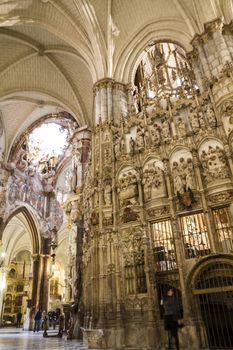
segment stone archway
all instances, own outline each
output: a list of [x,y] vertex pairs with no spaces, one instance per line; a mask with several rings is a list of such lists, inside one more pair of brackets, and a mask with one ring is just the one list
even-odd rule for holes
[[191,288],[190,292],[193,299],[193,305],[195,305],[196,314],[201,318],[209,349],[228,349],[233,347],[233,340],[232,336],[233,330],[233,262],[232,256],[220,254],[213,257],[209,257],[196,265],[191,274],[189,280],[191,283]]
[[[4,296],[10,293],[10,283],[14,291],[14,301],[11,308],[8,308],[6,314],[8,313],[12,315],[11,319],[15,321],[17,312],[26,313],[28,305],[27,300],[29,301],[32,306],[36,306],[38,299],[38,292],[40,276],[39,274],[40,266],[40,257],[41,241],[36,222],[29,210],[25,206],[12,212],[7,219],[2,225],[0,233],[1,244],[1,251],[4,255],[1,268],[1,277],[3,282],[4,288],[1,289],[0,301],[2,305],[2,317],[4,314]],[[16,268],[18,275],[16,279],[9,278],[9,270],[12,268]],[[26,251],[30,259],[27,261],[18,258]],[[16,290],[20,284],[22,290]],[[22,299],[22,303],[19,302],[20,298]],[[15,323],[12,320],[12,325]],[[28,312],[28,319],[29,317],[29,310]]]

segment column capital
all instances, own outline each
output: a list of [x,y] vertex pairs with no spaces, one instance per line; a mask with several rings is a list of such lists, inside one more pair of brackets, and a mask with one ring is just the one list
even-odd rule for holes
[[104,78],[99,80],[94,84],[93,89],[94,93],[95,91],[100,89],[102,88],[113,87],[114,83],[115,85],[115,80],[111,78]]
[[103,88],[108,89],[106,88],[111,88],[125,91],[127,88],[128,84],[124,84],[120,82],[118,82],[111,78],[104,78],[100,80],[99,80],[95,83],[93,87],[93,91],[94,93],[99,90]]

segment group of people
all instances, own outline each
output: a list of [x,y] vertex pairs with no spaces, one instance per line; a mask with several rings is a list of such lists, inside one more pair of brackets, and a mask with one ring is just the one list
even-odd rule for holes
[[35,315],[34,320],[34,328],[33,333],[38,332],[41,330],[45,331],[44,332],[44,336],[47,336],[47,331],[51,326],[55,331],[57,323],[59,325],[58,332],[59,335],[61,336],[64,329],[64,315],[62,314],[60,309],[56,309],[56,311],[49,311],[47,314],[46,311],[41,312],[41,311],[42,310],[38,309]]

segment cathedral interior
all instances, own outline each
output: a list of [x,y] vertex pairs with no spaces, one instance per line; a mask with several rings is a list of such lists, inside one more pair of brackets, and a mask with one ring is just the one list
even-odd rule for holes
[[[0,326],[2,331],[16,326],[18,313],[23,315],[19,326],[28,334],[33,330],[35,315],[38,310],[48,313],[60,309],[65,318],[64,331],[69,339],[81,339],[86,349],[129,349],[142,350],[167,349],[167,335],[164,327],[162,301],[171,287],[178,301],[180,318],[185,326],[178,331],[181,349],[233,349],[233,28],[233,0],[0,0]],[[3,350],[14,349],[8,344]]]

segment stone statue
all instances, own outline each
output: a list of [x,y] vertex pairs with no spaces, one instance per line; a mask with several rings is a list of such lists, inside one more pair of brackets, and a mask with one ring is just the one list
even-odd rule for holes
[[157,165],[156,167],[156,162],[146,165],[148,166],[144,169],[143,176],[142,185],[143,183],[144,197],[145,201],[165,195],[165,187],[163,173],[162,169],[160,169]]
[[179,162],[175,161],[173,162],[172,167],[172,173],[174,185],[174,192],[177,194],[182,194],[186,191],[195,189],[196,187],[194,170],[193,166],[193,162],[191,158],[188,158],[186,161],[182,156],[179,160]]
[[117,132],[114,137],[114,148],[115,158],[118,159],[120,158],[121,154],[121,139],[119,133],[120,132]]
[[215,116],[214,110],[213,110],[212,106],[208,105],[207,105],[205,109],[206,115],[207,120],[209,125],[212,127],[216,127],[217,125],[217,120]]
[[206,126],[206,124],[202,111],[199,111],[198,114],[198,118],[201,130],[205,130]]
[[147,129],[146,128],[144,134],[145,146],[148,147],[149,147],[151,143],[149,130]]
[[110,183],[107,183],[104,188],[104,199],[105,205],[111,205],[112,203],[112,187]]
[[164,142],[166,143],[170,143],[171,139],[170,124],[165,118],[162,122],[162,137]]
[[132,137],[130,137],[129,144],[129,153],[132,157],[135,153],[135,142]]
[[186,136],[186,128],[185,123],[183,119],[184,118],[179,117],[177,123],[176,123],[178,134],[179,137],[182,138]]
[[159,125],[155,123],[151,129],[151,134],[152,144],[156,146],[159,146],[161,142],[161,138],[160,129]]
[[190,124],[192,129],[194,133],[196,133],[200,131],[200,126],[198,116],[196,112],[194,112],[192,108],[190,109],[189,118]]
[[138,204],[138,191],[137,178],[136,173],[132,171],[124,172],[119,179],[119,185],[118,190],[119,194],[120,204],[122,206],[129,204]]
[[139,152],[144,150],[145,146],[144,134],[144,130],[140,127],[138,127],[137,130],[136,139],[135,141],[136,147]]

